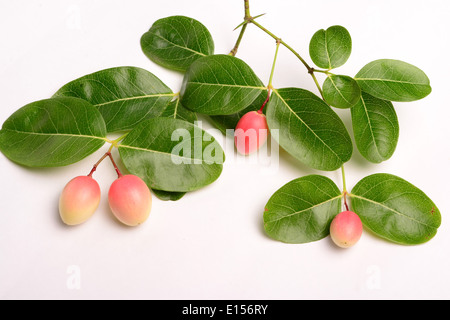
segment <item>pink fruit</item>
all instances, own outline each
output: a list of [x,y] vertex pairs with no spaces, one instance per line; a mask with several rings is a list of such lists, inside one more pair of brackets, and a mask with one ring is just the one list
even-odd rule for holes
[[236,127],[235,134],[235,143],[237,150],[240,154],[247,155],[256,151],[266,142],[268,134],[268,128],[266,118],[264,114],[257,111],[252,111],[245,114],[239,121]]
[[100,202],[101,194],[100,188],[96,180],[95,180],[89,176],[78,176],[71,180],[64,188],[60,197],[59,206],[60,215],[63,222],[68,225],[77,225],[82,223],[89,219],[94,213],[98,207]]
[[357,243],[361,236],[363,228],[362,223],[358,215],[351,211],[345,211],[338,214],[333,220],[330,226],[330,234],[332,239],[334,243],[340,247],[344,248],[348,248],[352,246]]
[[130,226],[136,226],[146,221],[150,213],[152,204],[152,197],[149,189],[143,180],[134,175],[125,175],[121,176],[113,182],[109,190],[108,199],[111,210],[117,219],[124,224]]

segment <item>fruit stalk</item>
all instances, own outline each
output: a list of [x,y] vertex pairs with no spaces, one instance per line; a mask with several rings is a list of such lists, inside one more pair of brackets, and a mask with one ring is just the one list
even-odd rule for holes
[[347,196],[348,192],[347,191],[346,184],[345,173],[344,166],[341,167],[341,168],[343,184],[343,193],[344,205],[347,211],[349,211],[349,207],[347,201]]
[[107,157],[109,157],[119,178],[123,175],[122,174],[120,170],[116,164],[112,156],[111,152],[113,148],[115,145],[115,143],[113,143],[110,147],[108,151],[95,163],[92,169],[88,175],[88,177],[92,177],[93,173],[97,170],[97,168],[103,160]]
[[116,164],[112,156],[111,152],[107,152],[107,154],[109,157],[111,161],[118,176],[118,178],[122,177],[122,174],[120,170]]
[[88,175],[88,177],[92,177],[93,173],[97,170],[97,168],[102,161],[107,157],[108,157],[108,153],[109,155],[113,147],[113,145],[111,145],[110,149],[95,163],[92,169]]

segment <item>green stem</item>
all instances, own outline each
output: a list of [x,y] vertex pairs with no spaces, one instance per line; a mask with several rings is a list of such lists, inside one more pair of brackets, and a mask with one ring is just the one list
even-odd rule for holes
[[342,174],[343,186],[343,191],[344,205],[347,211],[349,211],[349,207],[347,201],[347,194],[348,194],[346,186],[346,181],[345,174],[344,165],[342,165],[341,170]]
[[129,133],[130,132],[128,132],[124,134],[118,138],[112,141],[112,145],[116,147],[117,147],[117,144],[125,138]]
[[245,12],[244,25],[251,23],[256,26],[267,34],[273,38],[278,42],[278,41],[298,58],[305,67],[313,79],[315,84],[323,99],[324,99],[323,92],[319,83],[314,73],[315,71],[324,73],[328,74],[328,71],[324,70],[317,70],[311,67],[301,55],[279,37],[263,26],[259,23],[255,21],[255,20],[250,14],[249,4],[249,0],[244,0]]
[[309,74],[312,76],[312,77],[319,92],[323,100],[325,101],[325,100],[324,96],[323,91],[317,79],[315,74],[314,73],[313,71],[312,73]]
[[229,55],[234,56],[236,55],[239,46],[247,27],[248,23],[252,21],[254,19],[263,15],[265,14],[258,15],[260,16],[253,17],[250,15],[249,4],[249,0],[244,0],[244,6],[245,12],[244,21],[235,28],[235,30],[242,26],[242,28],[239,35],[235,45],[231,51],[230,51]]
[[244,21],[244,24],[243,24],[239,35],[235,45],[231,51],[230,51],[229,55],[234,56],[235,56],[237,52],[242,39],[248,24],[248,21]]
[[249,0],[244,0],[245,14],[245,19],[248,20],[246,19],[252,17],[250,16],[249,5]]
[[308,72],[314,72],[314,69],[310,67],[308,63],[303,59],[299,53],[295,51],[292,47],[285,42],[279,37],[274,34],[266,28],[264,27],[259,23],[252,19],[250,22],[262,30],[266,33],[273,38],[278,41],[289,50],[301,61],[303,65],[307,68]]
[[346,181],[345,174],[344,165],[342,165],[341,169],[343,184],[343,192],[347,192],[346,185]]
[[268,94],[266,99],[259,110],[258,111],[259,114],[262,114],[265,106],[269,100],[271,92],[271,91],[273,88],[272,84],[273,80],[274,70],[275,72],[275,67],[279,49],[281,42],[280,40],[277,40],[276,45],[276,49],[273,62],[268,84],[267,88],[268,90]]
[[279,42],[290,51],[300,60],[307,70],[313,79],[316,86],[320,93],[323,99],[323,93],[320,85],[314,73],[316,71],[314,68],[310,67],[308,63],[301,57],[301,55],[285,42],[280,38],[274,34],[257,22],[251,18],[250,22],[262,30],[277,41],[281,41]]
[[317,69],[313,68],[314,73],[315,72],[318,72],[323,73],[327,75],[333,75],[329,70],[325,70]]
[[109,149],[112,149],[114,147],[118,147],[118,143],[122,140],[127,136],[129,132],[128,132],[124,134],[118,138],[114,140],[109,140],[111,139],[105,138],[105,140],[106,142],[111,144],[111,148]]
[[276,41],[276,49],[272,66],[271,72],[270,74],[268,86],[269,89],[269,91],[272,86],[273,77],[276,63],[277,58],[280,45],[281,41],[281,39],[280,39]]

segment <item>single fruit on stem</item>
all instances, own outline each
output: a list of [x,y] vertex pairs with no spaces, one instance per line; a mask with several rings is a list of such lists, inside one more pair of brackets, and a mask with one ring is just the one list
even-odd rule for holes
[[245,114],[239,121],[236,127],[235,134],[235,145],[237,150],[240,154],[247,155],[252,153],[256,151],[266,142],[268,135],[269,130],[267,125],[266,116],[262,112],[258,111],[252,111]]
[[63,222],[68,225],[77,225],[82,223],[89,219],[94,213],[98,207],[100,202],[101,194],[100,188],[96,180],[89,176],[79,176],[72,179],[64,188],[60,196],[59,205],[60,216]]
[[352,246],[357,243],[360,238],[362,234],[363,226],[361,221],[358,215],[351,211],[343,211],[337,215],[333,220],[330,226],[330,235],[332,239],[335,244],[342,248],[348,248]]
[[150,213],[152,205],[152,196],[149,189],[144,181],[138,177],[130,174],[131,175],[119,175],[119,178],[113,182],[109,190],[108,199],[110,207],[115,217],[124,224],[130,226],[136,226],[146,221]]

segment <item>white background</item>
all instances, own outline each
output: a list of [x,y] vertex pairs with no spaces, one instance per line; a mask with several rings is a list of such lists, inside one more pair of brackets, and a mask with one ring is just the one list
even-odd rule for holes
[[[349,61],[335,72],[353,75],[368,62],[381,58],[400,59],[420,67],[430,77],[433,92],[423,100],[410,103],[395,103],[400,125],[400,137],[396,152],[390,160],[378,165],[365,162],[356,149],[346,168],[348,190],[368,174],[383,172],[395,174],[418,186],[436,203],[442,214],[442,224],[436,236],[428,243],[417,246],[401,246],[384,241],[365,231],[356,247],[346,250],[335,248],[329,237],[309,244],[286,244],[272,240],[265,235],[262,223],[263,208],[270,196],[280,187],[291,180],[312,173],[325,174],[342,187],[341,172],[321,172],[308,168],[281,151],[278,167],[274,163],[269,173],[255,163],[225,163],[222,175],[214,184],[186,196],[178,202],[163,202],[154,197],[152,213],[148,221],[137,228],[126,228],[114,220],[107,206],[107,191],[116,175],[109,162],[102,163],[95,175],[103,190],[101,206],[91,220],[79,227],[66,227],[60,221],[57,208],[59,194],[66,183],[73,177],[87,173],[108,146],[80,162],[67,167],[50,169],[28,169],[14,164],[0,153],[0,298],[7,299],[450,299],[449,162],[449,59],[450,2],[446,0],[414,1],[293,1],[252,0],[251,14],[268,13],[258,21],[295,48],[309,63],[308,44],[315,31],[337,24],[345,26],[353,37],[353,51]],[[180,87],[182,75],[159,67],[145,57],[140,48],[140,37],[157,19],[172,15],[184,15],[198,19],[209,29],[215,42],[216,53],[229,53],[239,33],[232,30],[243,20],[243,0],[98,1],[32,1],[18,0],[0,2],[0,88],[1,92],[0,123],[4,122],[13,112],[28,103],[49,97],[64,84],[79,77],[105,68],[128,65],[145,68],[155,74],[176,92]],[[247,62],[264,81],[268,80],[276,43],[256,27],[248,27],[237,56]],[[281,46],[274,79],[274,87],[296,86],[318,92],[306,70],[289,51]],[[352,133],[348,110],[337,110]]]

